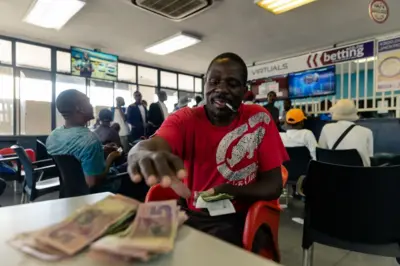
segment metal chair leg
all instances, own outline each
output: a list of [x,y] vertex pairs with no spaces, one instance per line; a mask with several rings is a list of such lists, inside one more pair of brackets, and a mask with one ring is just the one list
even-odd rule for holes
[[302,266],[312,266],[313,264],[314,247],[313,245],[308,249],[303,249],[303,259]]
[[25,193],[23,192],[21,196],[21,204],[24,204],[25,202]]
[[289,185],[286,185],[286,206],[288,206],[289,202],[290,194],[289,189]]
[[314,245],[312,245],[309,249],[309,254],[310,252],[309,257],[309,266],[313,266],[314,256]]

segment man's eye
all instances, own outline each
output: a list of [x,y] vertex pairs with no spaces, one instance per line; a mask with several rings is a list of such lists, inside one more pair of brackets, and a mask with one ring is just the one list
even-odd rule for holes
[[218,85],[219,83],[219,81],[212,79],[210,81],[209,79],[209,84],[214,85]]
[[241,85],[241,84],[238,80],[234,79],[231,79],[227,80],[228,87],[229,86],[234,88],[235,87],[240,87]]

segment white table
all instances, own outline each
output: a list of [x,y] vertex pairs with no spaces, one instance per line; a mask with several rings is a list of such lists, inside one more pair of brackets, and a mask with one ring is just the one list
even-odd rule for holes
[[[109,193],[100,193],[87,196],[47,201],[9,207],[4,207],[0,208],[0,266],[32,266],[55,265],[78,266],[95,266],[110,265],[89,259],[84,253],[72,258],[57,262],[44,262],[27,255],[13,248],[5,242],[17,233],[39,229],[61,221],[75,210],[85,204],[93,203],[106,197]],[[171,254],[166,255],[147,263],[135,263],[135,265],[164,266],[243,266],[247,265],[258,266],[276,266],[276,264],[263,258],[253,254],[186,226],[183,226],[179,231],[174,250]]]

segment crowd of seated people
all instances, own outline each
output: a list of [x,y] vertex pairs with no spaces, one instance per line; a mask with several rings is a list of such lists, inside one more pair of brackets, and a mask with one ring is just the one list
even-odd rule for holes
[[312,132],[304,128],[304,121],[306,117],[301,109],[291,109],[286,113],[285,122],[286,133],[280,133],[285,147],[296,147],[303,146],[309,148],[311,157],[316,161],[316,155],[315,151],[317,146],[324,149],[334,149],[341,150],[356,149],[362,159],[365,166],[371,166],[370,157],[373,157],[373,135],[371,130],[362,126],[353,123],[359,119],[357,113],[357,109],[353,101],[348,99],[341,99],[329,110],[335,123],[329,123],[324,126],[321,132],[319,140],[317,145],[315,137]]

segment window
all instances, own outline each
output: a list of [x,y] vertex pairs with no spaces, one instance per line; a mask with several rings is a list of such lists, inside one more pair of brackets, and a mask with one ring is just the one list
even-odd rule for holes
[[57,72],[67,73],[71,73],[71,54],[68,52],[57,51]]
[[[88,93],[87,94],[93,107],[94,111],[94,117],[98,117],[99,111],[105,108],[109,108],[113,106],[114,100],[113,90],[115,85],[111,82],[96,80],[90,80],[90,85],[88,89]],[[95,121],[96,120],[93,120],[89,123],[92,125]]]
[[[162,89],[162,91],[165,91],[167,95],[167,100],[164,102],[168,110],[168,113],[172,113],[173,112],[175,108],[175,104],[179,103],[178,102],[178,92],[175,90]],[[155,102],[159,101],[158,100],[158,96],[156,94],[155,96]]]
[[132,65],[125,64],[121,63],[118,63],[118,80],[123,81],[134,83],[136,83],[136,66]]
[[126,108],[127,107],[132,103],[134,102],[133,95],[133,93],[137,90],[137,86],[135,85],[123,83],[115,83],[114,98],[120,97],[124,98],[125,104]]
[[19,97],[19,111],[20,125],[19,132],[23,135],[48,135],[51,131],[51,111],[52,89],[51,74],[46,72],[30,70],[21,70],[20,73],[18,93]]
[[0,40],[0,63],[7,64],[11,64],[12,62],[12,46],[11,41],[4,40]]
[[161,71],[160,75],[161,83],[161,87],[170,88],[177,88],[177,74],[169,72]]
[[194,91],[194,81],[192,76],[185,75],[181,74],[180,73],[178,77],[179,79],[179,89],[184,90],[190,91]]
[[195,92],[199,92],[201,93],[203,89],[202,80],[201,78],[195,78]]
[[139,66],[138,69],[138,75],[139,75],[138,79],[138,83],[144,85],[157,86],[157,70],[152,68],[143,67]]
[[13,133],[13,88],[13,69],[10,67],[0,67],[0,135],[12,135]]
[[141,92],[142,96],[142,100],[145,100],[147,103],[147,109],[150,105],[150,104],[156,101],[157,101],[158,97],[157,98],[155,87],[143,86],[139,86],[139,91]]
[[[85,78],[74,76],[58,74],[56,76],[56,99],[60,93],[66,90],[71,89],[75,89],[85,94],[86,94],[86,83]],[[64,124],[64,120],[60,113],[56,109],[56,126],[58,127],[63,125]]]
[[195,97],[195,93],[191,92],[179,91],[179,99],[180,99],[184,97],[188,97],[189,101],[189,102],[188,106],[190,107],[194,107],[192,106],[196,105]]
[[40,69],[51,70],[51,52],[50,48],[27,44],[26,43],[16,42],[16,62],[17,66],[38,68]]

